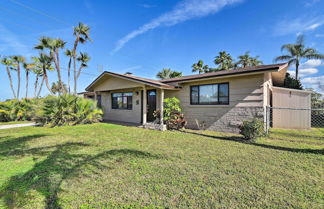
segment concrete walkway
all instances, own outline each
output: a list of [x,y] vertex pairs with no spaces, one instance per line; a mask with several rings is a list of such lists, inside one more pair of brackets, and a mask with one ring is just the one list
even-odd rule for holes
[[14,128],[23,127],[34,126],[37,124],[33,123],[24,123],[22,124],[18,124],[4,125],[0,125],[0,129],[5,129]]

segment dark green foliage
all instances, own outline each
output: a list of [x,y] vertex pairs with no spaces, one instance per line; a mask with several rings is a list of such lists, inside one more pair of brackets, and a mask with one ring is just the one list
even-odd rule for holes
[[163,69],[159,72],[157,73],[156,77],[163,80],[166,79],[174,78],[179,77],[180,77],[182,76],[182,72],[174,71],[169,68],[165,68]]
[[250,140],[254,140],[258,137],[263,136],[265,132],[264,131],[264,125],[262,121],[258,119],[255,118],[250,121],[244,121],[242,125],[240,127],[240,134],[242,134],[243,135],[245,139]]
[[303,87],[300,80],[298,79],[293,78],[289,73],[286,73],[286,76],[284,82],[284,87],[287,88],[298,89],[302,90],[303,88]]
[[101,110],[97,108],[95,101],[72,95],[67,95],[57,96],[52,96],[45,97],[41,106],[38,110],[35,117],[32,119],[36,122],[44,126],[54,127],[57,126],[69,125],[84,124],[88,124],[101,121],[102,119],[102,114],[103,114]]
[[181,129],[186,125],[186,121],[184,119],[184,115],[182,114],[182,110],[180,106],[180,101],[178,98],[174,97],[170,98],[168,98],[164,99],[164,119],[168,129],[177,129],[177,130]]

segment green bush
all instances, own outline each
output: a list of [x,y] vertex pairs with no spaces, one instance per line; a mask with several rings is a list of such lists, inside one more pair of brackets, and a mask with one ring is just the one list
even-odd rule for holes
[[35,112],[36,106],[36,99],[23,99],[21,100],[10,100],[5,102],[1,102],[0,105],[0,121],[3,122],[14,121],[18,121],[31,120]]
[[258,119],[255,118],[250,121],[244,121],[242,125],[240,127],[240,134],[242,134],[243,135],[245,139],[250,140],[254,140],[258,137],[262,136],[265,134],[264,129],[264,125],[262,121]]
[[182,114],[182,110],[180,106],[180,101],[178,98],[174,97],[170,98],[168,98],[164,99],[164,120],[166,124],[168,129],[177,129],[177,130],[182,128],[186,125],[186,121],[184,119],[184,115]]
[[72,95],[63,95],[61,96],[49,96],[43,99],[41,106],[42,107],[37,110],[36,115],[33,119],[35,122],[40,124],[40,125],[52,127],[59,126],[67,125],[86,124],[98,122],[102,120],[102,116],[103,112],[99,109],[98,109],[95,101]]

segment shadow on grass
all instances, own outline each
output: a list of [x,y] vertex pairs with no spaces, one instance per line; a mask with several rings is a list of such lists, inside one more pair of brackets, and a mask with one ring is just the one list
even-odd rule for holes
[[[65,179],[81,175],[86,175],[86,173],[93,172],[104,169],[114,169],[115,163],[113,163],[109,167],[101,162],[106,159],[120,161],[125,157],[148,158],[160,158],[159,156],[146,152],[130,149],[117,149],[105,151],[95,155],[85,154],[80,154],[76,153],[77,150],[91,145],[83,143],[65,143],[59,145],[22,150],[13,154],[18,155],[28,153],[37,155],[46,153],[48,154],[45,160],[36,163],[33,168],[23,174],[11,177],[9,180],[0,191],[0,196],[4,201],[8,208],[20,208],[29,202],[32,197],[28,197],[28,192],[35,190],[43,195],[45,199],[44,202],[46,208],[61,208],[59,202],[58,193],[61,191],[60,186]],[[111,157],[116,155],[118,159]],[[53,151],[49,151],[50,148]]]
[[181,131],[181,132],[189,134],[197,135],[211,138],[220,140],[233,141],[240,143],[248,144],[248,145],[261,147],[271,149],[283,151],[287,151],[291,152],[300,153],[321,154],[324,155],[324,149],[303,149],[284,147],[272,145],[263,144],[252,142],[247,142],[243,137],[237,136],[215,136],[201,133],[185,131]]

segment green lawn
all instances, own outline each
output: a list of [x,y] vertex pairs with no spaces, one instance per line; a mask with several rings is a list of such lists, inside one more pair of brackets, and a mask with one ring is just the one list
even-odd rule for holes
[[184,133],[173,131],[162,132],[108,124],[94,124],[71,127],[48,128],[30,127],[16,129],[0,130],[0,208],[110,208],[115,207],[182,208],[265,208],[269,207],[280,208],[321,208],[323,204],[324,180],[324,129],[303,132],[299,131],[273,130],[268,138],[263,138],[252,144],[239,142],[240,136],[207,131],[191,131]]
[[30,121],[11,121],[9,122],[0,122],[0,125],[8,125],[19,124],[30,123],[34,123]]

